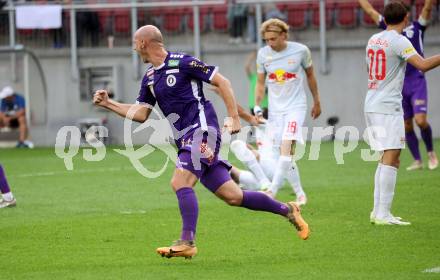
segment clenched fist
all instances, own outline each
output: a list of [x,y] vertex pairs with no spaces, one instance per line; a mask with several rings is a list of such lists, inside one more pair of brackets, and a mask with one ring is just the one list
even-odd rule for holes
[[97,90],[94,95],[93,98],[93,103],[96,105],[104,107],[107,106],[109,98],[108,93],[106,90]]

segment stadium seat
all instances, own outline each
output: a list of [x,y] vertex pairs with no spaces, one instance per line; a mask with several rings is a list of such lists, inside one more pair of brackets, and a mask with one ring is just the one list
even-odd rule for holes
[[[208,18],[210,11],[211,8],[207,6],[201,6],[199,9],[199,27],[201,32],[207,31],[208,28],[207,27]],[[194,29],[194,23],[193,21],[194,17],[193,10],[191,7],[188,11],[187,20],[187,25],[192,32]]]
[[[371,17],[362,10],[361,13],[361,22],[363,26],[370,27],[377,27],[375,22],[371,19]],[[381,14],[383,14],[384,6],[384,1],[382,0],[372,0],[374,1],[370,1],[370,2],[375,9]]]
[[336,25],[341,27],[348,28],[352,28],[356,26],[357,26],[358,21],[357,20],[358,9],[357,11],[358,6],[358,2],[340,2],[336,3]]
[[[334,16],[335,4],[333,1],[326,1],[326,14],[325,12],[326,20],[326,25],[327,29],[332,27],[333,25]],[[320,23],[319,6],[320,5],[319,1],[318,1],[311,3],[311,18],[312,26],[316,28],[319,28]]]
[[228,29],[227,9],[227,5],[224,5],[220,6],[214,6],[212,10],[213,20],[213,29],[216,31],[226,32]]
[[304,29],[308,26],[308,14],[307,12],[310,6],[308,2],[296,2],[292,3],[288,3],[282,10],[279,6],[280,11],[287,11],[287,22],[290,27],[295,30],[299,30]]
[[113,10],[114,25],[114,29],[115,33],[126,34],[130,33],[131,19],[131,15],[129,10],[123,9]]
[[173,33],[181,32],[182,30],[182,26],[183,20],[185,13],[186,8],[166,8],[168,9],[163,9],[164,20],[163,27],[166,32]]

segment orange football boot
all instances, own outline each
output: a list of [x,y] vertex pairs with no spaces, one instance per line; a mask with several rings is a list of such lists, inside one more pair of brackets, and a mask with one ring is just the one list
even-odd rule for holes
[[177,240],[171,246],[167,247],[161,247],[156,249],[156,252],[162,256],[163,257],[171,258],[172,257],[183,257],[186,259],[190,259],[196,255],[197,253],[197,248],[194,243],[193,241],[181,240]]
[[310,233],[309,227],[308,225],[302,217],[300,213],[300,209],[296,202],[288,202],[287,205],[289,207],[289,211],[287,217],[289,221],[293,224],[298,232],[298,236],[302,239],[305,240],[309,237]]

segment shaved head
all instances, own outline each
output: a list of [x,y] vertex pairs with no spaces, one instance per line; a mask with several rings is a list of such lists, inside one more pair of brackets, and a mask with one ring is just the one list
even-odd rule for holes
[[152,25],[146,25],[141,27],[135,32],[134,37],[135,40],[140,40],[148,42],[153,41],[160,42],[158,43],[163,43],[163,39],[162,35],[160,31],[156,26]]

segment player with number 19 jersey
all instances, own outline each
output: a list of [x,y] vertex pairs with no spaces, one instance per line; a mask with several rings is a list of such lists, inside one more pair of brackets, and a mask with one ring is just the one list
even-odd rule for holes
[[368,90],[365,102],[365,113],[376,113],[396,115],[403,115],[402,104],[402,89],[404,80],[406,65],[406,60],[417,53],[410,41],[400,34],[393,30],[388,31],[386,30],[372,36],[369,40],[366,49],[366,60],[368,67]]

